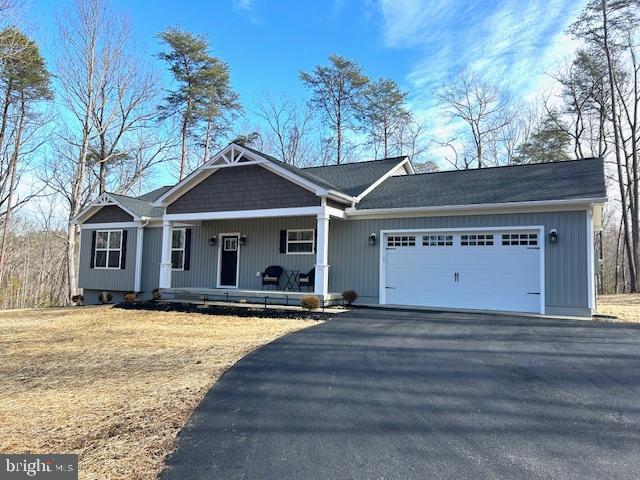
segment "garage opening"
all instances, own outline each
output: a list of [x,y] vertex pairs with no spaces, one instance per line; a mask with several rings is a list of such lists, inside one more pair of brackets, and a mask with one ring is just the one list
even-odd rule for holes
[[513,228],[504,227],[498,230],[481,230],[447,231],[439,230],[383,232],[380,303],[398,305],[540,313],[544,313],[543,274],[543,258],[544,238],[541,227]]

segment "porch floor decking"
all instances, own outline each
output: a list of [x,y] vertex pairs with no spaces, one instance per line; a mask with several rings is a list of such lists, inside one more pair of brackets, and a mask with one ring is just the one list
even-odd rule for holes
[[[160,289],[164,301],[183,301],[191,303],[195,301],[202,303],[231,302],[236,303],[247,303],[265,305],[283,305],[298,306],[300,301],[304,296],[311,295],[315,295],[313,291],[309,292],[270,290],[230,289],[206,288],[172,288],[168,289]],[[341,293],[328,293],[325,297],[322,303],[326,306],[342,304],[342,297]]]

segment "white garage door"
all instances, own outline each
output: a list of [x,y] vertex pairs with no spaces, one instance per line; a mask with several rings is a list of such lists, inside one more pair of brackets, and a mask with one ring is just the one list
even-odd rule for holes
[[428,232],[407,232],[388,233],[383,236],[383,261],[384,275],[382,279],[384,291],[384,303],[388,304],[451,308],[494,310],[521,312],[541,312],[541,283],[540,240],[538,230],[505,230],[500,231]]

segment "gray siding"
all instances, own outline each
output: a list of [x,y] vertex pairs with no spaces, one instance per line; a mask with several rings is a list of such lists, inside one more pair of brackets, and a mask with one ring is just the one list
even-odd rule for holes
[[78,286],[85,289],[107,291],[132,291],[134,287],[135,269],[135,252],[137,228],[127,228],[127,241],[125,269],[91,269],[90,267],[92,240],[92,234],[93,230],[83,229],[81,233],[81,248],[79,260],[79,265]]
[[[334,219],[330,220],[329,269],[329,290],[333,293],[355,288],[362,302],[378,302],[379,262],[379,243],[375,246],[368,246],[368,236],[375,232],[380,242],[380,230],[422,228],[476,228],[498,226],[544,225],[547,234],[553,228],[558,230],[559,242],[552,246],[545,237],[545,295],[548,314],[583,314],[588,304],[587,271],[586,212],[582,211],[417,218],[362,220],[342,220]],[[256,273],[273,264],[289,269],[308,271],[315,265],[315,255],[287,255],[279,253],[279,230],[289,228],[315,228],[315,218],[311,217],[290,218],[256,219],[204,222],[201,227],[192,227],[191,271],[186,272],[174,271],[172,275],[172,287],[216,288],[218,246],[209,246],[208,239],[221,233],[240,233],[247,236],[246,246],[241,247],[239,289],[261,289]],[[142,281],[143,291],[149,292],[158,286],[161,239],[161,228],[150,228],[145,231]]]
[[232,168],[223,168],[217,171],[187,192],[166,208],[168,214],[182,213],[283,208],[320,205],[320,199],[313,193],[259,166],[251,166]]
[[[288,218],[254,219],[215,221],[203,222],[202,226],[192,227],[191,266],[190,271],[172,271],[172,287],[184,287],[217,288],[217,269],[219,242],[214,246],[209,245],[209,238],[213,236],[219,237],[220,233],[239,233],[247,237],[246,244],[240,248],[239,289],[261,289],[261,282],[256,273],[261,272],[269,265],[278,265],[288,270],[298,270],[306,273],[315,266],[315,255],[288,255],[279,253],[279,242],[280,230],[300,228],[316,229],[316,221],[314,217],[294,217]],[[162,228],[150,228],[145,230],[143,260],[142,290],[146,292],[151,291],[158,286]]]
[[375,232],[380,242],[380,230],[423,228],[448,228],[505,226],[544,225],[546,234],[553,228],[558,230],[559,242],[554,245],[549,244],[547,235],[545,239],[545,301],[550,310],[559,312],[558,308],[571,307],[585,308],[588,304],[587,270],[586,211],[572,211],[568,212],[534,213],[416,218],[363,220],[330,220],[329,262],[329,290],[336,292],[352,289],[356,290],[363,302],[378,302],[379,284],[379,243],[374,246],[368,246],[368,236]]
[[87,220],[86,219],[85,223],[98,223],[121,222],[128,222],[133,221],[133,217],[119,207],[114,205],[109,205],[103,207],[99,210]]

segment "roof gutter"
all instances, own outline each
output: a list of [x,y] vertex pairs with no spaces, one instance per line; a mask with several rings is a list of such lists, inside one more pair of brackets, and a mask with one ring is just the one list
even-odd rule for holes
[[460,211],[465,212],[477,212],[487,210],[520,209],[525,208],[555,207],[562,206],[588,206],[592,205],[603,204],[607,202],[607,197],[596,197],[594,198],[584,198],[557,200],[495,203],[450,205],[425,207],[391,208],[365,209],[359,210],[352,207],[345,210],[347,217],[390,216],[410,216],[418,214],[424,214]]

